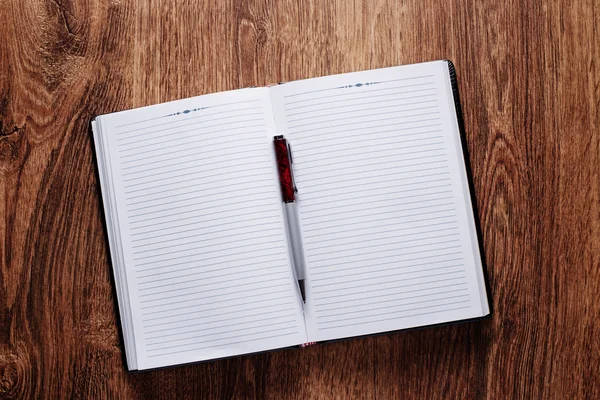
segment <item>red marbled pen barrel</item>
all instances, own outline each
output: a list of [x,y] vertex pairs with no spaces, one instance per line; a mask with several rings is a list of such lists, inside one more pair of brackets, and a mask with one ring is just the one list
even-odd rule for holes
[[281,188],[282,196],[284,203],[287,203],[295,201],[295,196],[296,190],[293,178],[291,152],[286,139],[282,136],[276,136],[274,139],[274,145],[279,178]]

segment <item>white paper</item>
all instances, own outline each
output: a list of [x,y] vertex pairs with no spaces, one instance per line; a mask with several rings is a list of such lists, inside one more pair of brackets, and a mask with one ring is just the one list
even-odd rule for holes
[[306,317],[309,341],[318,341],[376,333],[482,316],[488,312],[482,294],[481,268],[459,138],[451,98],[447,64],[443,62],[431,63],[338,75],[283,84],[271,89],[277,132],[286,136],[292,148],[301,226],[308,272]]
[[107,145],[103,152],[111,170],[122,260],[117,260],[125,274],[135,344],[137,368],[142,369],[224,357],[296,345],[306,342],[306,334],[301,307],[295,288],[283,220],[281,199],[272,146],[274,131],[272,111],[267,88],[219,93],[100,117],[101,134]]

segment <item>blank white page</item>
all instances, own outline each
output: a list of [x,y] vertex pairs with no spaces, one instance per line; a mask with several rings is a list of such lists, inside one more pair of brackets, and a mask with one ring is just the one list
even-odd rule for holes
[[111,181],[103,186],[104,199],[113,203],[115,215],[110,224],[116,224],[120,238],[111,237],[111,247],[120,246],[122,254],[112,260],[125,277],[138,369],[142,369],[230,356],[296,345],[307,342],[302,312],[291,268],[272,144],[274,130],[271,105],[266,89],[246,89],[194,98],[100,117],[94,131],[101,148],[99,155],[110,170]]
[[292,149],[301,227],[307,265],[307,325],[309,341],[335,339],[478,317],[488,313],[479,252],[453,101],[447,63],[442,61],[423,64],[345,74],[288,83],[271,88],[271,94],[278,133],[286,135]]

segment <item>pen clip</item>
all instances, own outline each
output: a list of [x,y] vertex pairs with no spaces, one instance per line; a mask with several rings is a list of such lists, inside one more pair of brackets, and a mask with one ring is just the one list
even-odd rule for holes
[[293,189],[294,193],[298,193],[298,191],[295,180],[293,164],[294,164],[293,159],[292,150],[288,140],[286,140],[286,143],[288,152],[288,156],[290,164],[290,173],[292,181]]

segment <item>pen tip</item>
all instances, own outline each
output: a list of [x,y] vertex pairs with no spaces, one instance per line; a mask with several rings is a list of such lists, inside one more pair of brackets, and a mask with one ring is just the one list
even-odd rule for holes
[[303,302],[306,303],[305,285],[304,280],[300,280],[298,281],[301,295]]

